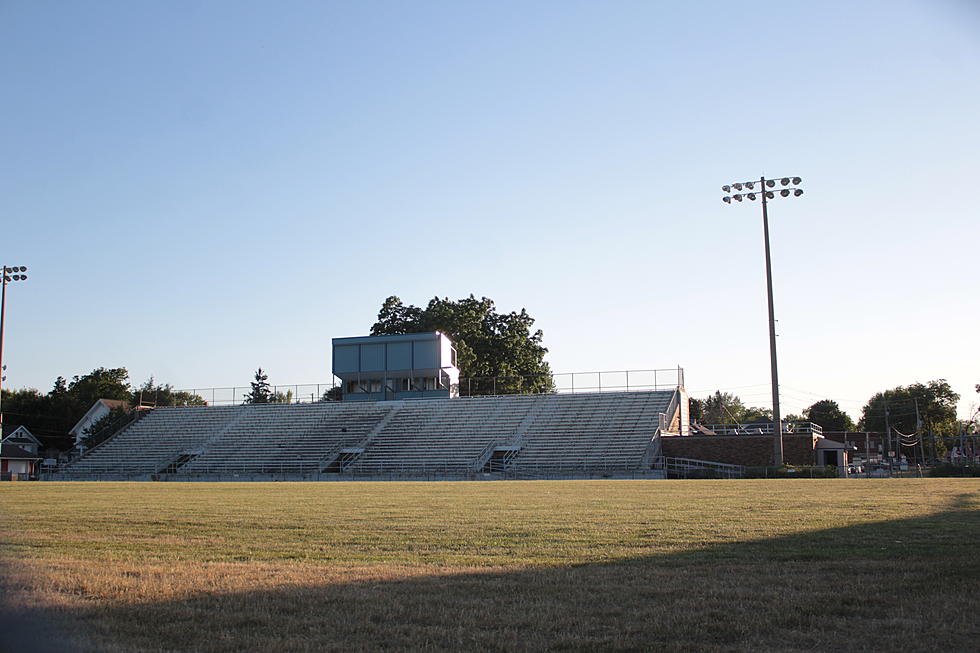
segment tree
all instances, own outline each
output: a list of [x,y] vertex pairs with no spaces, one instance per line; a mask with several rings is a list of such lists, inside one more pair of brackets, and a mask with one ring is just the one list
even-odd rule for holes
[[251,384],[251,392],[246,395],[244,402],[246,404],[265,404],[274,402],[274,396],[270,388],[268,381],[268,377],[260,366],[255,374],[254,380]]
[[820,426],[825,431],[853,431],[855,426],[851,418],[844,412],[840,408],[836,401],[827,399],[816,402],[803,411],[803,415],[807,420]]
[[203,398],[188,392],[174,392],[171,385],[159,385],[151,378],[138,389],[130,389],[127,368],[108,368],[100,367],[83,376],[74,376],[69,383],[62,375],[56,379],[51,390],[45,395],[34,389],[25,389],[14,391],[3,390],[3,407],[8,426],[27,426],[45,447],[53,447],[63,451],[69,449],[74,444],[68,432],[98,399],[111,399],[122,400],[134,406],[139,402],[139,390],[155,393],[158,405],[205,405]]
[[927,384],[918,383],[876,393],[863,408],[859,426],[860,430],[885,432],[885,411],[887,406],[889,425],[903,433],[910,434],[916,432],[919,426],[916,422],[916,410],[924,429],[937,436],[948,437],[956,434],[956,405],[960,397],[952,389],[945,379],[931,381]]
[[67,387],[67,393],[71,398],[72,402],[86,410],[99,399],[107,399],[131,401],[132,394],[128,379],[129,375],[126,368],[118,368],[110,369],[101,367],[82,377],[75,376]]
[[[956,405],[960,397],[952,389],[944,378],[926,384],[918,383],[907,386],[902,386],[874,394],[864,407],[858,430],[886,433],[886,410],[888,426],[901,434],[910,435],[914,434],[930,436],[927,442],[933,447],[935,456],[941,456],[946,450],[943,439],[957,434]],[[906,454],[914,454],[915,450],[910,447]]]
[[[746,408],[741,420],[741,423],[770,423],[773,421],[772,410],[768,408],[754,407]],[[788,421],[785,417],[781,419],[785,422]]]
[[746,410],[741,400],[735,395],[718,391],[701,400],[697,400],[700,404],[699,409],[701,416],[701,423],[708,424],[725,424],[742,423]]
[[3,390],[3,409],[9,425],[24,425],[41,441],[43,446],[66,450],[74,444],[67,433],[99,398],[130,400],[131,396],[128,381],[128,371],[124,368],[108,368],[100,367],[83,376],[75,375],[69,383],[61,375],[55,380],[52,390],[44,396],[35,389],[24,389],[11,392]]
[[531,331],[535,321],[524,309],[506,314],[498,314],[493,301],[485,297],[477,299],[472,295],[456,301],[434,297],[425,308],[405,306],[397,296],[385,299],[370,335],[389,335],[438,331],[447,335],[453,342],[457,352],[457,365],[465,380],[461,382],[460,393],[464,395],[489,392],[492,386],[497,393],[550,392],[554,390],[550,367],[544,360],[547,349],[542,346],[543,333],[540,329]]
[[157,406],[206,406],[207,402],[199,395],[184,391],[174,391],[173,386],[169,384],[157,384],[152,376],[143,385],[133,391],[133,395],[130,402],[135,407],[142,402]]

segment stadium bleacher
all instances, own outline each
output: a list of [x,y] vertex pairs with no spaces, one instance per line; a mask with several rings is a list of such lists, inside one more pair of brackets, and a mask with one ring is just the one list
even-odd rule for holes
[[165,408],[156,408],[57,473],[63,478],[142,478],[213,479],[271,475],[296,478],[470,478],[482,475],[529,478],[643,473],[650,470],[649,457],[659,454],[659,430],[674,418],[677,390],[659,391],[497,396],[447,399]]

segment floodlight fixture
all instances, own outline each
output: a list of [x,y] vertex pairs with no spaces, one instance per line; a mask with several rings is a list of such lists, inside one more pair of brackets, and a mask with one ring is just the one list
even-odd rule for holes
[[748,199],[753,201],[756,199],[756,195],[753,191],[753,193],[748,193],[747,195]]
[[728,193],[731,191],[731,186],[729,185],[723,185],[722,188],[723,192]]
[[788,185],[790,183],[790,179],[788,178],[782,178],[780,181],[780,183],[784,186]]
[[792,180],[793,185],[797,185],[801,183],[801,178],[799,177],[794,177]]
[[780,191],[780,195],[783,197],[787,197],[790,195],[790,191],[787,189],[783,189]]
[[753,190],[754,188],[754,182],[746,182],[745,185],[749,190]]
[[721,199],[727,204],[730,204],[731,202],[731,197],[727,196],[726,196]]
[[775,181],[770,179],[771,180],[766,180],[765,185],[771,188],[775,186]]
[[743,186],[743,184],[741,183],[734,183],[733,186],[736,190],[742,190]]
[[740,194],[736,194],[732,196],[732,200],[733,199],[740,202],[743,200],[743,196]]
[[767,199],[774,199],[775,195],[772,191],[766,191],[765,195]]
[[794,196],[798,197],[802,195],[804,191],[801,189],[797,188],[795,189],[794,190]]

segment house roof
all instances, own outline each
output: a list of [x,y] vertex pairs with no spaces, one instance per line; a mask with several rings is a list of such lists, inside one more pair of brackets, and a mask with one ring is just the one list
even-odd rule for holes
[[5,442],[0,447],[0,459],[17,459],[40,460],[39,456],[33,454],[19,446]]
[[40,446],[41,442],[36,438],[26,426],[21,425],[4,437],[3,440],[5,441],[9,439],[27,439]]

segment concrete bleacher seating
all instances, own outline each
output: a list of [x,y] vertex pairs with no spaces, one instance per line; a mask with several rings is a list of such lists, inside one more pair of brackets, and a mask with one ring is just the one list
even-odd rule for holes
[[362,406],[351,404],[330,404],[325,411],[324,404],[273,404],[245,406],[243,419],[210,442],[203,452],[180,468],[182,473],[270,473],[274,472],[313,473],[319,471],[326,457],[340,447],[358,444],[384,416],[390,408],[374,403]]
[[528,395],[418,401],[406,401],[393,418],[373,440],[363,454],[350,467],[351,473],[462,474],[475,472],[480,460],[492,446],[505,442],[515,434],[528,413],[542,398]]
[[238,416],[238,407],[183,407],[179,408],[159,408],[125,427],[122,431],[89,452],[70,466],[73,473],[111,473],[152,474],[182,452],[199,446]]
[[493,469],[526,476],[640,469],[665,411],[671,406],[676,391],[575,394],[519,395],[468,398],[367,402],[336,402],[155,409],[70,465],[64,472],[78,476],[104,474],[133,477],[166,474],[172,477],[229,477],[245,474],[287,474],[315,477],[328,473],[357,477],[466,477],[490,469],[487,464],[498,448],[504,455]]
[[634,392],[581,395],[563,395],[560,401],[547,404],[528,429],[519,452],[513,464],[518,470],[529,472],[536,470],[579,470],[628,469],[638,467],[659,425],[659,416],[668,409],[673,392],[644,393]]

